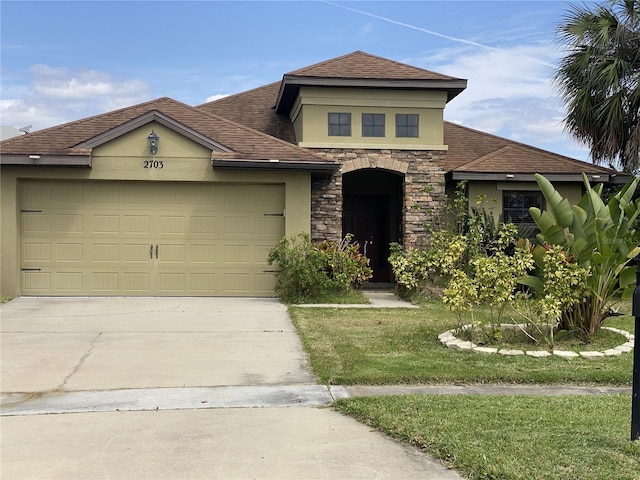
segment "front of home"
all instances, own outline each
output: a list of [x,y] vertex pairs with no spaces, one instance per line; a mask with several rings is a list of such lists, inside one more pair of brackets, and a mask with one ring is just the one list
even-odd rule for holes
[[282,81],[195,107],[164,98],[6,140],[0,144],[1,176],[1,230],[0,259],[2,295],[272,296],[276,270],[265,262],[268,252],[283,237],[307,231],[316,240],[337,240],[352,232],[370,259],[375,281],[386,282],[392,278],[386,258],[390,241],[410,246],[427,246],[429,232],[441,225],[445,212],[445,195],[464,179],[470,199],[482,194],[497,213],[515,221],[526,221],[528,206],[542,204],[533,177],[536,172],[547,175],[567,197],[577,200],[582,192],[582,172],[596,182],[617,182],[616,172],[443,121],[444,108],[467,86],[465,81],[360,52],[356,52],[283,75]]

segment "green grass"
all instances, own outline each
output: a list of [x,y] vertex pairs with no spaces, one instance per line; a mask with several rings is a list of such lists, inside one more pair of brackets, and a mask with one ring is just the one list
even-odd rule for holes
[[[526,356],[511,357],[452,350],[443,347],[437,339],[439,334],[458,325],[454,316],[443,309],[442,304],[436,300],[423,304],[419,309],[382,309],[290,308],[290,315],[301,337],[314,371],[321,382],[328,384],[362,384],[481,383],[608,384],[613,385],[631,385],[632,373],[632,354],[596,359],[565,359],[555,356],[544,358],[534,358]],[[633,332],[634,318],[628,315],[608,318],[604,324]]]
[[598,396],[594,397],[576,396],[543,397],[525,396],[431,395],[427,396],[393,396],[343,399],[335,403],[336,409],[404,442],[416,446],[440,459],[466,477],[473,479],[493,479],[526,480],[543,479],[638,480],[640,476],[640,442],[630,442],[630,395]]
[[312,298],[308,298],[302,303],[307,304],[366,304],[370,302],[359,290],[352,290],[347,293],[342,294],[330,293],[323,295],[319,295]]
[[11,296],[0,296],[0,305],[6,303],[10,301],[15,297]]
[[[483,330],[479,327],[474,329],[464,329],[456,334],[457,338],[471,341],[479,346],[527,350],[566,350],[573,351],[606,350],[617,346],[627,341],[626,337],[614,332],[604,329],[600,330],[593,338],[585,340],[582,335],[567,333],[563,336],[557,337],[553,344],[553,348],[545,338],[543,332],[547,334],[542,328],[534,328],[527,326],[523,326],[527,333],[518,328],[501,329],[499,339],[494,337],[494,327]],[[537,341],[531,339],[536,337]]]

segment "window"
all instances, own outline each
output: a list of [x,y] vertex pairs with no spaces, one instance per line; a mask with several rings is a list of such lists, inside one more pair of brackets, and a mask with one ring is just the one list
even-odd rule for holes
[[529,207],[535,207],[542,209],[544,205],[544,201],[542,193],[538,191],[503,191],[503,221],[507,223],[509,222],[518,225],[522,224],[529,225],[536,225],[529,213]]
[[351,113],[328,113],[328,136],[351,136]]
[[418,114],[396,114],[396,137],[411,137],[418,138],[418,132],[419,118]]
[[362,115],[362,137],[385,137],[385,114],[374,114],[366,113]]

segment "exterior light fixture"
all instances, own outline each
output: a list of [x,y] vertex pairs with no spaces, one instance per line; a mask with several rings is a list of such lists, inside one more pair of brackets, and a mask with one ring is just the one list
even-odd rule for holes
[[151,154],[155,156],[158,150],[159,142],[160,139],[158,135],[152,130],[152,132],[148,135],[147,140],[147,141]]
[[514,175],[512,174],[506,174],[506,178],[514,178]]

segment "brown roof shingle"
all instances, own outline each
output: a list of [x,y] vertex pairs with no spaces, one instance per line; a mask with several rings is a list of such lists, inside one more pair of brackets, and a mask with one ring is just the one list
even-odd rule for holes
[[[233,157],[249,160],[275,160],[295,162],[332,163],[325,158],[280,139],[227,119],[165,97],[136,105],[5,140],[0,143],[0,152],[4,155],[67,155],[74,154],[76,146],[151,111],[157,111],[169,117],[180,124],[197,132],[214,142],[221,144],[234,152]],[[226,153],[225,158],[231,156]]]
[[460,79],[420,68],[360,51],[356,51],[351,53],[296,70],[286,74],[286,76],[296,76],[330,78],[371,79],[410,80],[460,80]]
[[197,108],[205,112],[223,117],[296,145],[295,131],[288,115],[276,113],[274,108],[281,82],[277,82],[200,105]]
[[[284,74],[283,80],[195,107],[189,106],[168,98],[163,98],[6,140],[0,143],[0,153],[5,154],[36,154],[65,155],[87,153],[77,151],[74,147],[153,110],[158,110],[176,121],[229,148],[233,153],[219,156],[227,159],[231,157],[249,160],[266,160],[273,159],[296,162],[330,162],[309,150],[297,147],[294,130],[287,114],[277,114],[275,107],[286,79],[299,77],[408,80],[460,80],[455,78],[358,51]],[[520,173],[611,173],[611,170],[449,122],[444,123],[444,141],[449,147],[443,166],[445,171],[464,173],[513,173],[515,168]]]
[[531,173],[554,174],[599,173],[613,173],[608,169],[524,144],[449,122],[444,123],[444,135],[445,143],[449,146],[443,166],[446,171],[473,173]]

